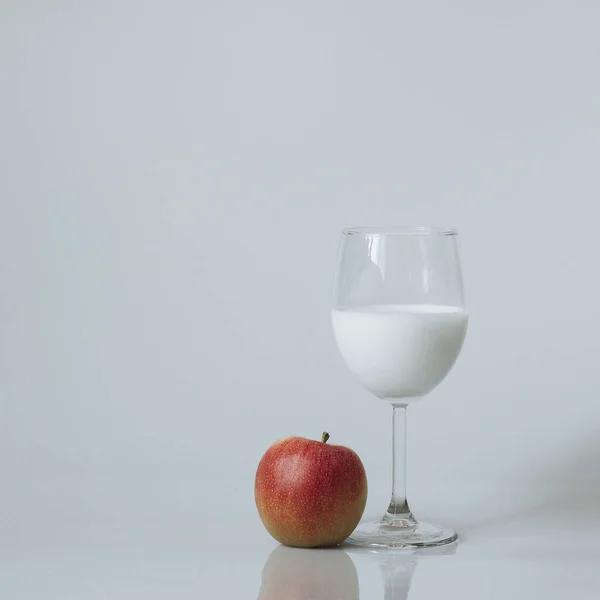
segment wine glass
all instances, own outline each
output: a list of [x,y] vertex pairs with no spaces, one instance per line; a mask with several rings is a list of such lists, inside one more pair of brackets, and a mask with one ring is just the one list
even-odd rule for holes
[[455,531],[416,520],[409,507],[406,494],[406,409],[409,404],[428,393],[438,385],[451,369],[461,350],[467,329],[468,317],[465,307],[458,236],[456,230],[436,227],[358,227],[344,229],[339,249],[332,320],[334,333],[340,353],[349,368],[364,387],[377,397],[388,402],[393,408],[393,479],[391,500],[382,520],[362,522],[347,541],[360,546],[415,548],[437,546],[454,542],[457,538]]

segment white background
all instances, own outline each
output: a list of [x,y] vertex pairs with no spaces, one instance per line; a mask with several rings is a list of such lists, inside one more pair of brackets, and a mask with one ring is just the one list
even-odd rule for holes
[[[382,512],[389,494],[389,409],[355,384],[336,351],[328,317],[340,228],[360,224],[430,224],[456,227],[461,235],[470,326],[462,356],[443,385],[409,411],[409,493],[417,513],[460,528],[465,538],[494,549],[503,537],[553,548],[597,548],[600,517],[600,404],[598,400],[598,207],[600,5],[591,1],[306,1],[4,0],[0,4],[0,522],[3,585],[9,598],[34,598],[39,584],[49,598],[124,598],[140,581],[119,588],[119,553],[138,548],[190,549],[189,557],[205,543],[255,550],[273,548],[254,509],[253,478],[257,462],[271,442],[286,435],[318,437],[323,430],[358,452],[366,466],[370,488],[368,513]],[[216,558],[210,571],[196,565],[193,598],[224,568]],[[88,557],[102,551],[114,557],[114,568],[104,580]],[[256,596],[261,570],[248,567],[246,598]],[[140,572],[159,573],[140,558]]]

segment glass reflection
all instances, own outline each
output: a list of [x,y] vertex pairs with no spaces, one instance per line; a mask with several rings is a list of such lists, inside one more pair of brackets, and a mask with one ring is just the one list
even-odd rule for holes
[[429,557],[443,555],[452,555],[456,553],[457,544],[451,544],[442,546],[409,551],[405,550],[377,549],[372,549],[355,546],[344,547],[350,554],[367,556],[377,562],[382,575],[384,591],[384,600],[404,600],[408,599],[413,575],[419,562]]
[[[272,551],[263,568],[258,600],[356,600],[360,599],[359,578],[356,565],[365,567],[368,561],[375,561],[381,572],[384,593],[383,600],[407,600],[409,594],[413,575],[419,562],[433,556],[456,553],[456,544],[434,548],[410,551],[401,550],[396,551],[387,549],[376,550],[347,545],[338,548],[322,549],[302,549],[279,546]],[[374,598],[368,591],[363,590],[364,600]]]

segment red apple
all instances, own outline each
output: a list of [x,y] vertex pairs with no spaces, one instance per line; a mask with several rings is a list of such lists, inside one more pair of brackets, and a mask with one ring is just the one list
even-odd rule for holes
[[255,499],[259,514],[267,530],[276,540],[285,545],[300,547],[316,547],[337,545],[348,537],[361,519],[367,499],[367,484],[365,471],[362,462],[356,453],[347,447],[327,444],[330,434],[324,433],[320,442],[299,437],[288,437],[273,444],[260,461],[255,478]]

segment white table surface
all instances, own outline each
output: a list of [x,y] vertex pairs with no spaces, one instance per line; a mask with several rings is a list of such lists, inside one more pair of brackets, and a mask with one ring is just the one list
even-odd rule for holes
[[245,479],[236,496],[236,478],[219,477],[187,479],[179,471],[169,476],[163,473],[153,479],[150,473],[91,476],[84,487],[71,473],[40,475],[28,495],[20,488],[17,502],[5,504],[5,521],[0,568],[1,597],[12,600],[175,599],[233,598],[237,599],[275,598],[283,600],[388,599],[531,599],[598,598],[600,591],[600,535],[596,522],[581,512],[512,511],[512,516],[503,515],[493,506],[463,512],[454,508],[447,514],[438,513],[443,524],[454,524],[461,533],[460,544],[432,554],[383,553],[370,554],[343,547],[329,550],[285,549],[270,538],[260,522]]

